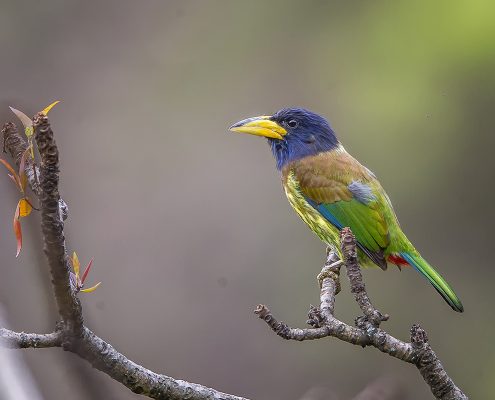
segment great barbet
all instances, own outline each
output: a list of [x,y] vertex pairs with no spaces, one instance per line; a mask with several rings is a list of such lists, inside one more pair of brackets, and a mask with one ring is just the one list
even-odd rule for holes
[[300,217],[321,240],[339,252],[339,231],[345,227],[349,227],[356,237],[360,262],[364,266],[377,266],[385,270],[388,264],[393,264],[399,267],[411,266],[427,279],[453,309],[459,312],[463,312],[463,305],[453,290],[443,278],[420,254],[402,231],[389,198],[374,174],[349,154],[339,141],[327,120],[319,115],[301,108],[285,108],[270,116],[261,116],[245,119],[231,126],[229,130],[266,137],[282,176],[282,184],[290,204]]

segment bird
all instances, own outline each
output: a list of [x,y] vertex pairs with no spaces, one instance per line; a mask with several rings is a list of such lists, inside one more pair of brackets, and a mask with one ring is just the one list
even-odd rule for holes
[[463,312],[464,308],[459,298],[445,280],[420,254],[402,231],[390,199],[373,172],[363,165],[346,151],[327,120],[321,116],[304,108],[284,108],[271,115],[265,115],[244,119],[232,125],[229,131],[266,137],[276,162],[276,167],[281,173],[282,184],[289,203],[300,217],[321,240],[340,254],[339,245],[340,241],[339,232],[348,226],[356,237],[359,262],[364,267],[378,266],[385,271],[390,264],[398,267],[411,266],[428,280],[454,311]]

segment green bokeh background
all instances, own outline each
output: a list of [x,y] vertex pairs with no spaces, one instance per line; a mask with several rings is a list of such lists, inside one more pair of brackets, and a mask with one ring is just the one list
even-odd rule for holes
[[[82,262],[96,258],[90,279],[104,282],[94,294],[81,296],[87,321],[91,328],[130,358],[158,372],[255,399],[297,399],[314,386],[327,386],[344,398],[350,398],[370,382],[386,374],[404,383],[408,399],[432,398],[416,370],[373,349],[362,349],[332,339],[301,343],[286,342],[274,336],[251,312],[258,302],[268,304],[279,318],[292,325],[304,326],[308,304],[318,302],[316,279],[324,258],[324,247],[289,208],[267,145],[261,139],[227,133],[228,125],[247,116],[272,113],[285,106],[305,106],[328,117],[346,149],[377,174],[393,201],[404,231],[428,260],[447,278],[464,302],[466,313],[454,314],[431,287],[412,270],[365,271],[365,279],[375,305],[392,316],[385,329],[404,340],[412,323],[420,323],[429,333],[431,343],[455,382],[474,399],[491,399],[495,367],[493,300],[494,265],[491,256],[495,170],[494,149],[495,63],[495,3],[488,1],[204,1],[3,1],[0,16],[0,121],[12,120],[9,104],[31,115],[54,100],[62,100],[50,116],[61,153],[61,191],[71,210],[66,226],[69,250],[77,250]],[[0,236],[0,299],[13,329],[42,332],[51,330],[57,318],[45,262],[41,250],[38,214],[24,222],[25,247],[16,261],[11,222],[17,195],[6,175],[1,179]],[[140,398],[72,355],[53,349],[22,352],[45,399],[129,399]],[[350,322],[359,312],[345,286],[337,301],[337,315]]]

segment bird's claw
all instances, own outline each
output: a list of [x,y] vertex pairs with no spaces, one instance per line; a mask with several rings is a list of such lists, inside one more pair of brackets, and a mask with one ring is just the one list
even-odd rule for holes
[[339,260],[329,265],[325,265],[322,270],[317,276],[317,278],[320,288],[322,288],[324,279],[329,278],[335,282],[336,286],[336,290],[335,294],[339,293],[341,289],[340,284],[339,274],[340,272],[340,268],[343,263],[341,260]]

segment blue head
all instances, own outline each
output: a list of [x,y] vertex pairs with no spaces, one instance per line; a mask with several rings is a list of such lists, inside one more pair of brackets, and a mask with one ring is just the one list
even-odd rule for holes
[[287,163],[309,156],[334,149],[339,145],[338,139],[326,119],[310,111],[299,108],[285,108],[270,116],[263,116],[246,119],[237,123],[230,127],[232,131],[248,133],[267,137],[270,146],[279,170],[283,168]]

